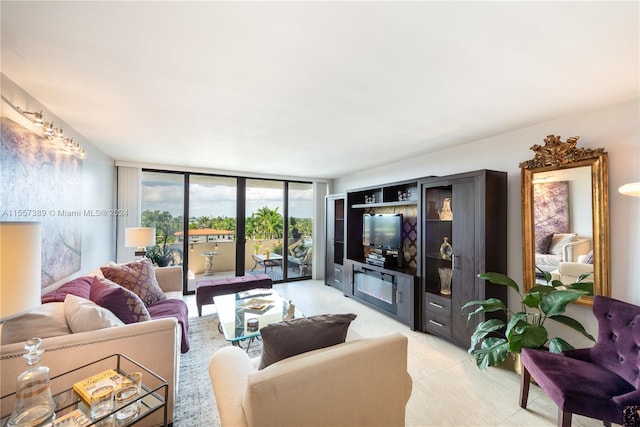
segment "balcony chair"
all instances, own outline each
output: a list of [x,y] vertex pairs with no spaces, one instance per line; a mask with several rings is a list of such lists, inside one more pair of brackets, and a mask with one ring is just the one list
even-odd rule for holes
[[570,350],[560,353],[553,353],[543,350],[523,348],[521,355],[522,366],[521,381],[520,406],[526,409],[531,377],[558,406],[558,426],[567,427],[571,425],[572,413],[602,420],[605,426],[610,426],[611,422],[623,424],[623,412],[626,407],[640,404],[640,307],[610,298],[596,295],[593,302],[593,312],[598,322],[598,335],[596,344],[590,348]]

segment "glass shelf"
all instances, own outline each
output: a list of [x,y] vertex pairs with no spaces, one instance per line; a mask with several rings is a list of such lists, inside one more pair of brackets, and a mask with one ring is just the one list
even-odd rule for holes
[[[73,389],[73,384],[97,374],[107,369],[113,369],[123,375],[136,371],[143,372],[143,383],[139,399],[140,407],[138,414],[133,418],[124,422],[118,422],[116,426],[121,427],[133,425],[157,411],[163,409],[164,426],[168,426],[168,410],[167,406],[168,392],[168,382],[143,366],[121,354],[114,354],[50,378],[50,385],[56,405],[56,418],[59,418],[77,409],[81,410],[90,420],[90,407]],[[0,397],[3,408],[12,407],[16,392]],[[120,408],[116,407],[111,413],[86,425],[91,426],[96,425],[106,418],[115,414]],[[9,412],[0,421],[0,426],[5,426],[11,414]]]

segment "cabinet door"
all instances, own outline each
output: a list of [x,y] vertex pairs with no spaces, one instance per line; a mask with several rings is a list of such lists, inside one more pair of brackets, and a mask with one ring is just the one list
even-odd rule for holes
[[452,339],[456,342],[465,345],[469,343],[473,328],[471,322],[467,328],[467,317],[460,314],[460,307],[466,303],[474,299],[475,294],[476,270],[475,272],[476,260],[475,246],[476,242],[476,231],[475,227],[476,221],[475,185],[473,180],[455,183],[452,187],[452,209],[453,213],[452,234],[452,310]]
[[331,196],[326,199],[326,241],[325,264],[325,285],[332,285],[335,279],[334,268],[333,263],[335,256],[334,252],[335,248],[334,244],[335,238],[335,205],[334,200]]
[[411,325],[413,329],[413,317],[414,301],[413,297],[414,293],[414,276],[412,276],[401,274],[396,275],[397,292],[396,296],[397,310],[397,317],[402,322]]

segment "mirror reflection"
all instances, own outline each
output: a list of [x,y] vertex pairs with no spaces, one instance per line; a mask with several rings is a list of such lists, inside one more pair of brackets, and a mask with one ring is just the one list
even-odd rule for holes
[[[533,213],[535,248],[535,264],[538,269],[551,273],[552,279],[568,284],[576,282],[584,273],[590,276],[584,278],[593,281],[593,233],[591,189],[591,171],[588,166],[534,173],[532,181],[533,187]],[[538,280],[544,280],[540,272],[536,270]]]
[[[609,295],[609,235],[607,155],[602,148],[594,150],[576,147],[579,136],[570,138],[564,143],[559,136],[546,136],[544,146],[534,145],[531,149],[536,153],[534,159],[521,163],[522,173],[522,194],[524,286],[526,290],[546,281],[541,270],[550,274],[552,279],[568,284],[581,280],[593,283],[594,294]],[[577,302],[582,305],[592,305],[592,297],[583,297]]]

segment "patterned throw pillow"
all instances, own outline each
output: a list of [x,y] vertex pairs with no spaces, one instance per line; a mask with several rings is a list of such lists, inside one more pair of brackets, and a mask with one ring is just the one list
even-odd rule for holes
[[158,301],[167,298],[158,284],[152,262],[148,258],[142,260],[120,265],[108,265],[100,268],[106,278],[133,292],[138,295],[145,305],[148,306]]
[[152,319],[142,300],[133,292],[118,285],[105,278],[95,277],[91,287],[90,300],[110,311],[126,324],[150,320]]

